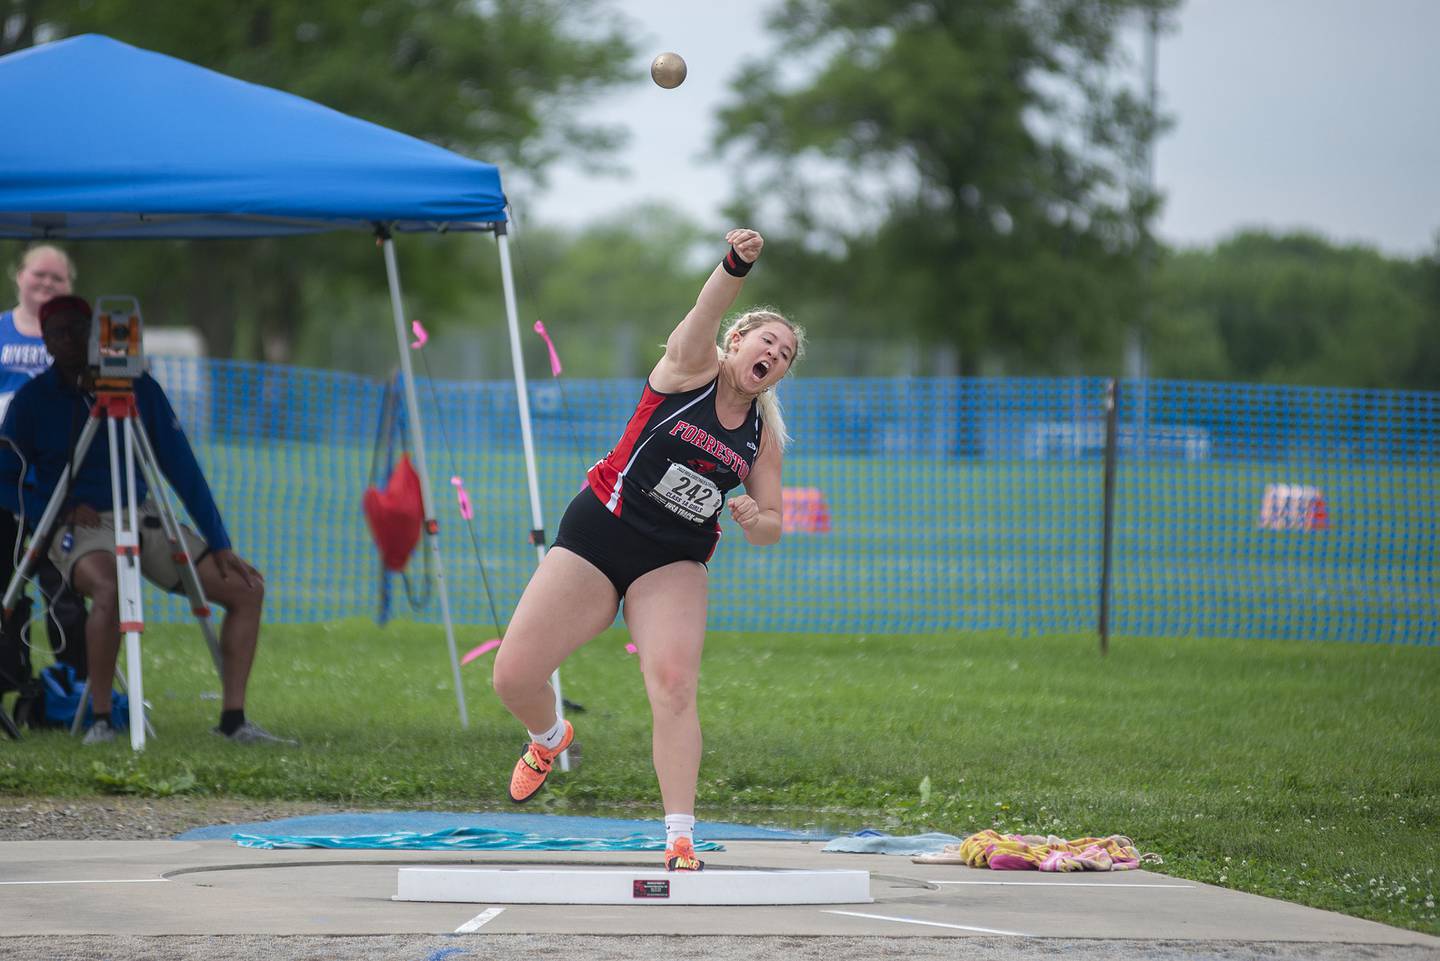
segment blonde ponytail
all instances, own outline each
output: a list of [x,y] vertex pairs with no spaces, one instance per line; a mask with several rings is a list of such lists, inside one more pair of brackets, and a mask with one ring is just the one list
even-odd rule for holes
[[781,452],[785,450],[791,439],[785,425],[781,404],[773,386],[762,392],[756,400],[766,430],[778,445]]

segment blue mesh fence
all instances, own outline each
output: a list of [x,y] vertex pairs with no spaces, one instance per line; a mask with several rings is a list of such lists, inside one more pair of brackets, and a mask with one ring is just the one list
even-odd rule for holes
[[1121,393],[1120,469],[1117,473],[1114,602],[1117,633],[1332,639],[1431,644],[1440,643],[1440,573],[1437,569],[1440,447],[1440,394],[1173,382],[1127,383]]
[[[1102,379],[798,379],[781,387],[794,444],[786,456],[787,535],[776,547],[751,549],[729,519],[712,568],[710,625],[716,629],[870,632],[1000,629],[1028,634],[1095,630],[1101,565],[1105,384]],[[1440,466],[1440,393],[1303,389],[1271,386],[1152,381],[1121,384],[1111,623],[1114,633],[1440,643],[1440,576],[1437,572],[1437,470]],[[305,622],[377,615],[381,566],[359,505],[369,477],[386,385],[346,374],[257,364],[156,358],[153,362],[201,459],[238,548],[267,574],[267,620]],[[514,383],[421,380],[418,389],[454,620],[492,636],[491,602],[504,624],[536,564]],[[532,382],[530,396],[547,537],[592,464],[618,437],[640,394],[640,380]],[[450,477],[461,477],[477,510],[468,530],[456,509]],[[152,592],[146,599],[156,620],[184,620],[185,608]],[[438,622],[438,602],[411,612],[397,581],[394,615]]]

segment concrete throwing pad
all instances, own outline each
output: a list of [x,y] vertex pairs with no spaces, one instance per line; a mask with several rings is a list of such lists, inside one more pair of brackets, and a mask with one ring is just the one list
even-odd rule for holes
[[853,904],[872,903],[868,871],[825,870],[716,870],[693,872],[599,869],[546,870],[513,868],[491,869],[436,867],[400,867],[397,894],[395,900],[500,904],[601,904],[748,905]]
[[[662,952],[672,958],[932,958],[964,956],[1039,959],[1061,953],[1089,958],[1262,958],[1268,961],[1345,961],[1361,957],[1429,961],[1440,957],[1440,938],[1147,871],[1042,875],[1036,872],[997,872],[882,855],[825,853],[818,842],[734,841],[706,863],[705,877],[727,873],[844,870],[868,873],[870,904],[638,905],[634,903],[567,906],[395,900],[401,868],[572,870],[620,870],[648,879],[667,878],[654,852],[434,852],[239,848],[230,841],[74,841],[0,841],[0,948],[8,958],[44,957],[137,959],[260,958],[275,961],[313,957],[417,960],[462,952],[478,957],[631,958],[656,954],[654,936],[673,936]],[[389,953],[374,945],[340,951],[328,941],[286,942],[286,936],[321,938],[400,935],[470,937]],[[896,947],[892,939],[981,938],[974,948],[946,950]],[[167,940],[234,935],[234,942]],[[120,940],[151,938],[126,953]],[[795,937],[824,938],[812,947],[798,947]],[[735,933],[762,940],[751,951]],[[616,936],[650,940],[610,942]]]

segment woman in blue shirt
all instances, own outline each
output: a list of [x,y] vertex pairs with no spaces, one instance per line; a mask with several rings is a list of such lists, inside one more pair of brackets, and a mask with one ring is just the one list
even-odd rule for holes
[[[17,306],[0,314],[0,418],[4,414],[15,391],[49,366],[51,359],[40,335],[39,309],[52,298],[70,293],[76,277],[74,265],[63,249],[50,245],[37,245],[25,251],[13,276],[17,292]],[[87,675],[85,635],[86,602],[64,583],[54,565],[44,558],[35,571],[47,603],[47,633],[55,658],[71,665],[81,678]],[[0,508],[0,591],[7,587],[14,573],[21,535],[17,516]]]

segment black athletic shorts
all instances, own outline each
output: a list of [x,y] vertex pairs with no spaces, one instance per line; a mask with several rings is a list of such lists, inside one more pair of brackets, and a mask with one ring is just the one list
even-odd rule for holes
[[638,531],[606,509],[594,492],[587,486],[576,495],[563,515],[553,546],[562,547],[585,559],[606,575],[622,599],[635,580],[649,572],[680,560],[693,560],[704,565],[704,559],[695,557],[694,550],[662,545]]

